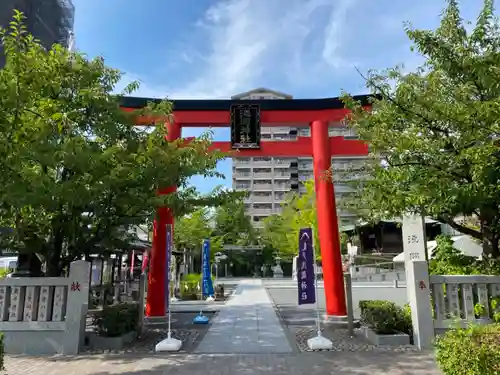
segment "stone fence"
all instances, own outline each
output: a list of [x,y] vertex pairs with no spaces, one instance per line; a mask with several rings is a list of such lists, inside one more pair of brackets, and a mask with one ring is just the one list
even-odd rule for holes
[[[479,323],[490,321],[491,298],[500,297],[500,277],[496,276],[476,275],[444,276],[430,275],[431,293],[435,311],[434,314],[434,329],[445,329],[457,324],[464,326],[470,322]],[[475,308],[476,304],[481,305],[484,309],[481,316],[476,318],[476,313]]]
[[[431,349],[435,336],[450,328],[458,326],[464,327],[471,323],[487,323],[491,322],[490,316],[492,312],[490,302],[492,298],[500,297],[500,277],[483,275],[435,275],[429,276],[427,262],[422,260],[407,262],[408,274],[406,286],[412,312],[412,319],[415,344],[422,349]],[[481,313],[475,310],[475,305],[481,305],[483,309]]]
[[11,354],[26,354],[41,355],[62,354],[75,355],[83,345],[85,330],[85,322],[88,305],[89,292],[90,262],[79,260],[71,263],[69,277],[19,278],[7,278],[0,280],[0,330],[4,335],[5,352]]

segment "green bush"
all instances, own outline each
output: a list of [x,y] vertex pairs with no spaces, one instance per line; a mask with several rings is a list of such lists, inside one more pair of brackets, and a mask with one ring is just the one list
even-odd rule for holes
[[111,337],[117,337],[136,330],[138,324],[139,314],[139,305],[136,303],[122,303],[118,304],[105,306],[101,312],[97,314],[94,320],[94,325],[95,323],[97,333],[102,336]]
[[450,330],[436,340],[436,359],[438,364],[444,375],[500,375],[500,324],[489,324],[487,325],[474,325],[464,329],[460,328]]
[[[201,289],[202,275],[198,274],[191,273],[183,276],[180,285],[180,295],[182,299],[196,299],[200,298],[201,293]],[[212,282],[216,279],[212,276]]]
[[194,273],[184,274],[181,281],[188,283],[200,283],[201,281],[202,275],[200,274]]
[[496,323],[500,323],[500,297],[491,297],[489,302],[490,312],[490,316],[485,316],[485,314],[486,310],[484,305],[482,304],[477,303],[474,307],[474,311],[476,316],[476,318],[490,318]]
[[399,309],[400,317],[399,315],[398,331],[409,335],[410,339],[410,343],[413,344],[413,330],[411,313],[411,309],[409,304],[406,304],[404,307]]
[[11,269],[7,269],[4,268],[0,269],[0,279],[6,278],[5,277],[9,274],[13,272],[13,270]]
[[403,308],[398,307],[396,304],[390,301],[378,300],[367,300],[358,302],[361,310],[361,321],[377,333],[382,334],[406,333],[412,335],[411,311],[407,305]]

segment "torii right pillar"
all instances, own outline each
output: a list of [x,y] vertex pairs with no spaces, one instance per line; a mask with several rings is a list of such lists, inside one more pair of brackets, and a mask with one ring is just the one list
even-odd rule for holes
[[331,317],[343,317],[347,316],[346,302],[342,261],[340,249],[340,243],[338,222],[333,181],[330,174],[331,162],[331,155],[328,125],[328,121],[314,121],[311,125],[312,148],[316,199],[316,206],[318,227],[319,241],[321,251],[325,298],[326,300],[326,318]]

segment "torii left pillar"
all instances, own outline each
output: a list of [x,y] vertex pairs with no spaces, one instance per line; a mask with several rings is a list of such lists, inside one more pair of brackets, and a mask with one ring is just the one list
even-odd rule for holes
[[315,183],[316,205],[319,238],[322,261],[323,276],[327,318],[336,318],[345,317],[347,313],[345,295],[343,270],[340,249],[339,232],[334,189],[333,180],[329,174],[331,166],[331,156],[328,121],[314,121],[311,125],[311,132]]
[[[166,207],[157,208],[156,216],[153,225],[153,234],[152,253],[150,257],[150,264],[148,280],[147,300],[146,307],[146,316],[151,317],[156,317],[165,316],[169,297],[167,294],[168,290],[166,276],[167,278],[166,261],[166,241],[167,225],[171,224],[173,229],[174,219],[172,211]],[[177,122],[167,123],[167,140],[170,142],[180,139],[181,135],[181,126]],[[177,191],[177,186],[172,186],[160,190],[157,194],[164,195],[173,193]]]

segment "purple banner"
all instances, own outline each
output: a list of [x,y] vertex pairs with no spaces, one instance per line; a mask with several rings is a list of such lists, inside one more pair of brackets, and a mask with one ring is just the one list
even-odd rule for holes
[[297,270],[298,292],[298,305],[308,304],[312,304],[316,303],[315,288],[314,261],[313,248],[312,228],[302,228],[299,232],[299,254],[297,260]]
[[166,261],[165,268],[166,266],[165,273],[165,314],[167,316],[170,303],[170,288],[171,268],[172,246],[172,225],[167,223],[166,228]]

